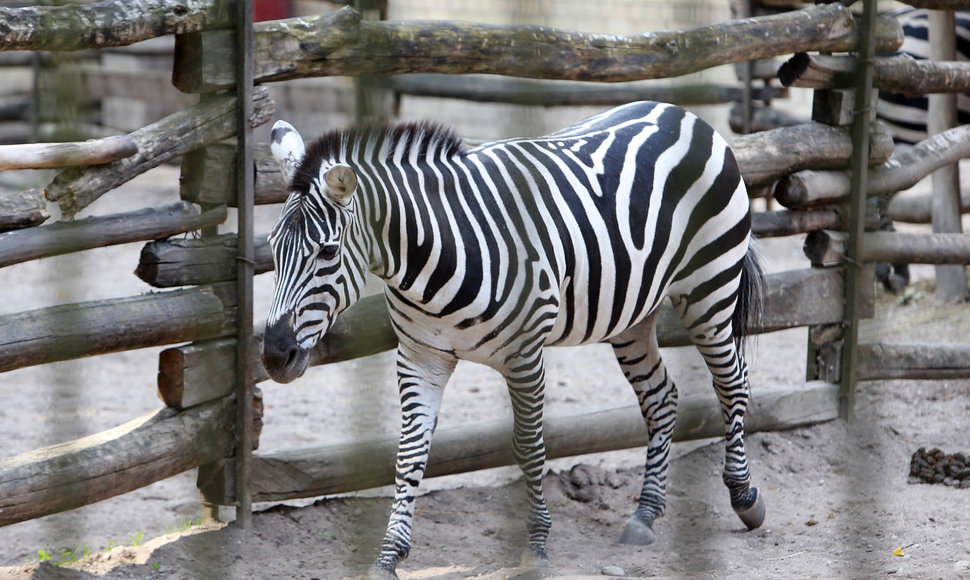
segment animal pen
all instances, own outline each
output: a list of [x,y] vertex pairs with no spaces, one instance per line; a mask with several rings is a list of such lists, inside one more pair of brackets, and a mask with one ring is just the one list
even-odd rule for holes
[[[394,92],[541,104],[611,104],[639,99],[690,102],[764,101],[784,96],[784,87],[708,86],[691,91],[641,84],[578,85],[566,81],[615,83],[672,77],[721,65],[795,54],[779,73],[786,84],[814,88],[813,121],[738,135],[731,143],[749,191],[756,197],[771,196],[786,209],[754,213],[753,230],[757,237],[807,235],[806,251],[813,268],[770,275],[768,307],[756,333],[808,326],[810,335],[806,382],[798,387],[761,389],[746,416],[748,433],[851,417],[857,380],[970,377],[970,349],[966,345],[858,343],[858,321],[873,314],[874,262],[970,264],[970,237],[957,232],[926,234],[878,233],[880,199],[906,188],[938,169],[970,156],[970,127],[947,127],[910,150],[895,153],[891,137],[869,114],[877,89],[924,94],[970,92],[970,63],[873,56],[897,49],[903,34],[893,19],[875,15],[875,1],[866,2],[861,17],[837,3],[683,30],[614,37],[525,25],[503,26],[450,21],[368,21],[350,7],[328,14],[252,24],[251,4],[203,0],[121,0],[59,7],[0,8],[0,53],[91,51],[176,34],[174,84],[199,102],[128,134],[83,142],[0,146],[0,169],[64,167],[46,187],[2,195],[0,210],[0,267],[72,252],[145,241],[136,274],[161,291],[139,296],[50,307],[0,317],[0,372],[74,358],[162,345],[157,384],[166,408],[106,432],[0,460],[0,525],[8,525],[87,505],[198,467],[203,504],[211,517],[216,505],[235,505],[239,524],[250,526],[251,503],[335,494],[393,483],[394,440],[255,453],[262,409],[256,384],[264,380],[252,310],[253,276],[273,270],[265,232],[253,232],[254,205],[282,203],[287,190],[266,145],[254,143],[252,129],[272,119],[275,106],[265,85],[291,79],[324,76],[390,76],[387,85]],[[546,420],[545,437],[549,459],[646,445],[646,429],[634,406]],[[508,421],[439,429],[427,475],[443,475],[512,464]],[[381,295],[348,309],[312,353],[312,364],[321,365],[391,350],[396,343]],[[72,219],[95,200],[144,171],[181,157],[180,202],[108,216]],[[720,411],[712,397],[681,399],[675,441],[721,436]],[[658,333],[661,346],[684,346],[690,342],[671,307],[664,305]],[[931,210],[889,204],[889,218],[927,221]],[[524,78],[512,87],[487,77],[459,83],[455,75],[469,72]],[[939,206],[938,214],[960,216],[959,195],[923,204]],[[238,218],[235,234],[218,234],[232,207]],[[741,123],[749,127],[757,120],[749,107]],[[198,238],[173,237],[200,230]]]

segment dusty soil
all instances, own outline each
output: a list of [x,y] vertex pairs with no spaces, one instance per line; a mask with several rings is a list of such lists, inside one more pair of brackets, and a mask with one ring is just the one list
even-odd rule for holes
[[[970,489],[906,483],[910,456],[920,446],[970,452],[970,380],[945,381],[885,381],[860,384],[855,424],[837,421],[780,432],[750,434],[747,439],[754,480],[765,494],[769,513],[762,528],[748,533],[733,513],[720,478],[723,449],[720,440],[674,444],[667,514],[655,524],[658,539],[651,547],[633,548],[616,543],[639,488],[643,449],[550,461],[546,492],[554,522],[549,547],[553,568],[539,572],[517,568],[523,536],[524,494],[514,467],[427,481],[430,492],[419,500],[412,555],[399,569],[403,579],[628,577],[635,578],[970,578]],[[189,526],[199,513],[192,472],[83,509],[0,529],[0,578],[209,579],[340,578],[361,573],[374,557],[390,503],[386,489],[316,501],[303,506],[261,506],[248,532],[233,525]],[[107,428],[159,407],[154,391],[157,348],[0,373],[0,451],[4,457]],[[262,450],[393,434],[398,423],[391,356],[387,355],[315,369],[293,385],[263,384],[266,411]],[[126,295],[149,290],[131,275],[139,248],[136,244],[0,269],[4,313],[75,301]],[[635,403],[607,348],[594,346],[550,352],[548,413],[566,415]],[[869,323],[862,333],[882,340],[967,341],[970,310],[965,304],[938,306],[930,284],[921,281],[906,302],[881,294],[878,323]],[[507,396],[496,374],[462,365],[446,393],[441,425],[508,416]],[[758,338],[751,363],[754,398],[760,386],[803,383],[806,330],[795,329]],[[162,167],[154,177],[131,184],[139,203],[118,194],[97,212],[173,201],[178,170]],[[665,354],[682,393],[711,392],[701,361],[691,349],[671,349]],[[770,270],[804,267],[799,240],[767,240],[764,247]],[[264,280],[256,298],[265,304],[268,287]],[[53,557],[38,563],[40,549]],[[271,214],[256,227],[266,231]],[[99,271],[99,281],[84,274]]]

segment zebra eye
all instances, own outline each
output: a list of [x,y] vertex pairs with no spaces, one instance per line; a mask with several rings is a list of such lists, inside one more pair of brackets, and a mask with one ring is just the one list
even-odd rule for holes
[[328,243],[321,246],[319,250],[319,258],[326,260],[331,260],[337,257],[340,249],[339,243]]

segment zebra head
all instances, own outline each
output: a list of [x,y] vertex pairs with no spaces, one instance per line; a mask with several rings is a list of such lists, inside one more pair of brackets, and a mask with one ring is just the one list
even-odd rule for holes
[[347,240],[356,207],[353,197],[357,184],[357,176],[349,166],[317,155],[312,146],[309,155],[300,134],[290,124],[280,121],[273,126],[271,149],[289,185],[290,194],[269,237],[275,265],[276,278],[273,302],[268,315],[263,344],[263,363],[270,377],[283,384],[300,377],[308,366],[310,352],[321,336],[329,330],[338,313],[358,300],[364,277],[363,261],[352,257],[355,252],[347,250]]

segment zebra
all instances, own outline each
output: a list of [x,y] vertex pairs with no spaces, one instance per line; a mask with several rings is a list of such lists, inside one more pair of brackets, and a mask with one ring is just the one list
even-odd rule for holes
[[[928,138],[927,125],[928,99],[927,95],[909,96],[880,90],[877,100],[877,115],[889,128],[895,142],[911,145]],[[896,54],[904,54],[919,60],[930,59],[929,21],[929,10],[923,9],[909,8],[894,14],[902,28],[904,36],[903,42]],[[970,11],[955,11],[956,58],[964,62],[970,54]],[[970,95],[957,94],[958,123],[963,124],[970,122]]]
[[371,576],[391,579],[410,551],[415,494],[424,474],[443,390],[459,358],[487,365],[504,375],[513,407],[512,452],[524,476],[529,504],[523,566],[549,566],[546,543],[551,521],[542,490],[545,451],[543,439],[544,347],[608,341],[639,402],[649,435],[645,472],[637,506],[619,541],[646,546],[654,540],[653,521],[664,513],[668,462],[678,391],[664,366],[655,333],[659,305],[668,296],[709,368],[725,422],[726,447],[723,477],[734,509],[749,530],[762,525],[766,505],[752,481],[743,443],[743,420],[749,396],[748,371],[741,348],[742,339],[761,313],[764,273],[751,242],[749,202],[733,153],[712,127],[678,106],[640,101],[611,109],[544,137],[502,140],[467,149],[452,130],[426,122],[332,131],[306,145],[294,127],[280,120],[272,128],[271,147],[291,191],[270,237],[276,269],[275,289],[264,336],[263,362],[271,378],[283,384],[303,375],[310,351],[342,311],[360,298],[367,269],[383,279],[389,314],[399,339],[397,365],[402,421],[391,516]]
[[[879,91],[876,107],[876,116],[887,125],[896,144],[913,145],[928,138],[928,117],[929,101],[926,95],[913,96],[885,91]],[[921,8],[908,8],[894,14],[902,27],[904,38],[899,50],[893,54],[904,54],[919,60],[930,59],[929,10]],[[898,293],[909,284],[911,277],[908,264],[879,262],[875,264],[876,277],[889,292]],[[956,56],[958,60],[965,61],[970,53],[970,11],[955,11]],[[970,94],[957,94],[957,120],[960,125],[970,123]],[[883,231],[895,231],[894,225],[887,215],[890,197],[883,197],[878,199],[880,220],[879,229]]]

